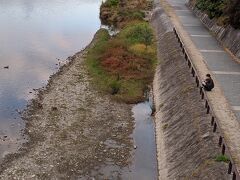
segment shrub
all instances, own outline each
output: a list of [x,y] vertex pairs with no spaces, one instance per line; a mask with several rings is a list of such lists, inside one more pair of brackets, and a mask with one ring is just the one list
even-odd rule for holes
[[235,28],[240,28],[240,1],[238,0],[197,0],[196,5],[197,8],[207,13],[210,19],[211,18],[217,18],[220,25],[224,25],[229,24],[233,26]]
[[201,10],[206,11],[206,12],[209,16],[211,19],[215,17],[219,17],[223,14],[226,3],[226,0],[216,0],[218,1],[212,0],[198,0],[196,6]]
[[124,38],[126,39],[127,43],[132,44],[143,43],[146,47],[152,44],[153,43],[153,39],[154,37],[152,28],[146,23],[137,23],[130,26],[129,26],[123,30],[122,36],[126,36]]

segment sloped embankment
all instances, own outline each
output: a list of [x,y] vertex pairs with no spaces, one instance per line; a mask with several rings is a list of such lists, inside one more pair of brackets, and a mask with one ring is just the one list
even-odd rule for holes
[[171,24],[161,8],[156,8],[152,16],[152,23],[156,31],[158,40],[158,54],[161,61],[157,68],[154,83],[154,90],[156,110],[156,123],[157,145],[159,168],[159,173],[160,179],[198,179],[205,180],[222,179],[228,179],[226,172],[226,163],[215,161],[216,156],[220,155],[217,136],[213,135],[210,123],[210,116],[207,115],[203,103],[200,98],[198,90],[190,73],[174,34],[172,25]]

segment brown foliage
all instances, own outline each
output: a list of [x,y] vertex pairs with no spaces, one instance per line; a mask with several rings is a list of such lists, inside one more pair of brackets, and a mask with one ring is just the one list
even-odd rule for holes
[[147,60],[132,54],[126,49],[123,47],[115,47],[111,48],[102,56],[101,63],[104,69],[108,72],[112,74],[119,75],[121,75],[121,78],[130,79],[130,78],[139,79],[144,78],[148,78],[148,77],[150,73],[147,73],[147,70],[151,68]]

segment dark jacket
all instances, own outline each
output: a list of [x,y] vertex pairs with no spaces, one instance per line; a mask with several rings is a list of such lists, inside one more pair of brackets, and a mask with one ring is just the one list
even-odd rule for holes
[[206,78],[204,88],[206,89],[204,90],[211,91],[214,87],[214,83],[211,77],[207,77],[209,78]]

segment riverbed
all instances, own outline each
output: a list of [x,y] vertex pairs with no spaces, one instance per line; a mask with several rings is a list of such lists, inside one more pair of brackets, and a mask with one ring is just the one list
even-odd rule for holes
[[60,65],[64,64],[67,57],[76,53],[90,43],[95,33],[100,28],[99,11],[101,0],[71,0],[67,1],[61,0],[19,0],[0,0],[0,56],[0,159],[7,154],[11,152],[15,152],[27,138],[22,136],[22,130],[25,126],[24,122],[21,118],[20,112],[25,108],[29,100],[33,98],[35,93],[35,89],[45,86],[50,75],[56,72]]

